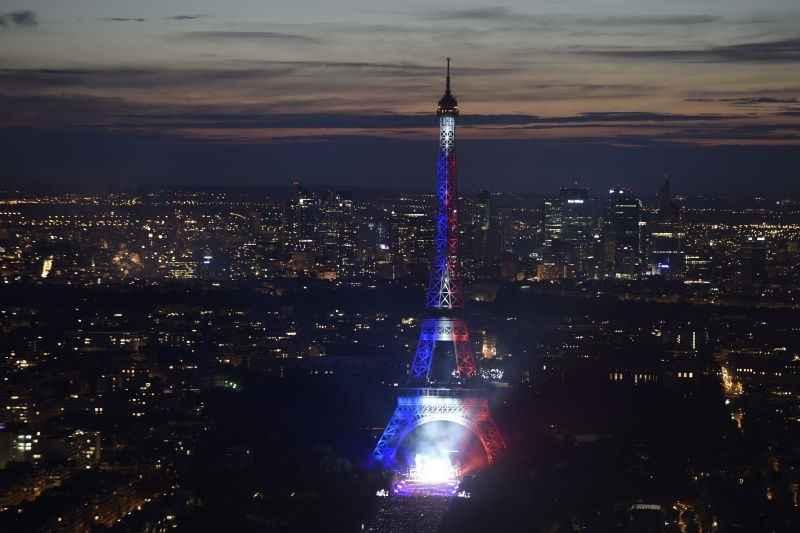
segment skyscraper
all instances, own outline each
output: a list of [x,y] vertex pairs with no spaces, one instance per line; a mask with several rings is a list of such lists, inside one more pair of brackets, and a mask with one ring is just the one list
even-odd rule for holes
[[355,209],[351,194],[347,192],[339,192],[335,193],[330,191],[323,194],[320,209],[319,223],[316,229],[316,244],[322,260],[327,269],[335,273],[337,277],[349,277],[355,275],[356,234]]
[[585,188],[574,187],[570,188],[562,188],[559,195],[561,207],[561,239],[566,242],[574,243],[577,246],[588,241],[590,237],[593,218],[592,205],[592,200],[589,195],[589,190]]
[[685,273],[686,259],[683,244],[685,237],[685,231],[682,224],[680,206],[673,201],[669,177],[664,182],[658,191],[657,200],[657,211],[653,220],[649,221],[649,249],[647,255],[647,269],[650,274],[659,275],[669,278],[681,279]]
[[610,277],[629,279],[635,277],[640,274],[641,259],[641,229],[642,221],[641,214],[642,208],[641,201],[626,190],[620,187],[614,187],[609,192],[609,199],[604,221],[604,259],[606,275]]
[[591,234],[593,219],[592,204],[588,189],[576,187],[561,189],[558,197],[545,199],[543,212],[544,222],[544,248],[542,252],[544,261],[540,264],[537,275],[541,279],[550,279],[571,278],[585,271],[584,260],[590,253]]
[[287,213],[288,217],[288,225],[290,229],[290,236],[294,247],[294,251],[301,251],[301,252],[313,250],[314,246],[314,239],[319,216],[319,204],[317,199],[313,193],[301,186],[300,182],[296,181],[293,184],[295,190],[293,195],[289,202]]
[[497,215],[491,193],[484,189],[478,194],[475,204],[475,216],[472,220],[473,257],[476,261],[478,268],[476,273],[478,277],[487,278],[493,278],[497,273],[500,255],[500,238]]
[[543,218],[544,240],[545,246],[551,246],[553,242],[561,238],[562,225],[562,215],[561,202],[560,198],[553,198],[551,197],[544,200],[543,209]]

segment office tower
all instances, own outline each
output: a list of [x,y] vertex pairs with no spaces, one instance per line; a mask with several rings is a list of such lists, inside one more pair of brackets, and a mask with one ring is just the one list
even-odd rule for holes
[[323,270],[338,278],[351,277],[355,274],[356,241],[357,235],[354,204],[350,193],[342,192],[333,193],[329,191],[322,195],[320,206],[319,222],[316,228],[316,244]]
[[641,253],[642,207],[641,201],[626,190],[620,187],[614,187],[609,192],[609,198],[603,226],[605,276],[625,279],[630,279],[640,275]]
[[649,239],[649,244],[647,269],[649,274],[674,279],[682,279],[686,270],[686,256],[684,248],[685,232],[682,224],[680,206],[673,200],[669,178],[665,178],[664,182],[660,188],[657,197],[657,210],[648,227]]
[[585,260],[591,255],[591,242],[593,218],[592,205],[588,189],[574,187],[561,189],[557,198],[546,199],[543,207],[544,227],[544,247],[542,251],[543,259],[536,272],[539,279],[554,279],[573,278],[589,270]]
[[538,279],[560,279],[586,275],[590,268],[587,264],[587,259],[592,256],[592,225],[594,221],[593,205],[588,189],[577,187],[562,188],[557,197],[545,199],[542,212],[544,235],[542,254],[542,261],[537,270]]
[[300,185],[299,181],[293,182],[294,192],[289,202],[287,212],[291,252],[305,252],[314,250],[314,239],[319,216],[319,202],[313,193]]
[[474,229],[473,254],[478,266],[478,276],[484,278],[494,278],[497,274],[501,252],[499,224],[495,206],[490,191],[484,190],[478,194],[475,206],[475,219],[472,224]]
[[566,246],[567,259],[579,275],[586,275],[589,269],[587,260],[591,254],[591,247],[592,227],[594,219],[594,203],[589,195],[588,189],[584,188],[573,187],[561,189],[559,198],[561,205],[561,240]]
[[544,200],[543,211],[543,219],[544,241],[545,246],[550,246],[556,240],[561,239],[562,223],[562,215],[561,202],[560,198],[548,198]]

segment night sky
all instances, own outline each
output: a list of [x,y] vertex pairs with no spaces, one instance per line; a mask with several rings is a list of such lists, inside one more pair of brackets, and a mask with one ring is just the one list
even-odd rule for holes
[[142,184],[284,186],[295,178],[311,184],[354,187],[431,188],[433,183],[437,123],[432,111],[443,89],[444,56],[453,56],[454,89],[462,109],[458,142],[460,177],[464,189],[547,192],[574,181],[599,189],[619,183],[650,194],[666,172],[672,176],[678,192],[800,192],[800,4],[795,0],[628,0],[507,1],[500,5],[459,1],[307,0],[192,0],[0,0],[0,104],[1,188],[40,184],[121,189]]

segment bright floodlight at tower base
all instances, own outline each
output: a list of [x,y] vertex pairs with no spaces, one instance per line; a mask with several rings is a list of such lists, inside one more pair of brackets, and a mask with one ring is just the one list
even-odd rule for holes
[[451,456],[459,450],[441,450],[433,448],[426,451],[418,451],[408,466],[408,470],[395,476],[392,488],[392,493],[401,496],[444,496],[449,497],[455,495],[460,485],[460,471],[453,463]]
[[458,471],[453,465],[447,454],[436,454],[416,453],[414,460],[414,465],[409,472],[409,478],[414,481],[418,481],[424,483],[442,483],[456,479],[458,475]]

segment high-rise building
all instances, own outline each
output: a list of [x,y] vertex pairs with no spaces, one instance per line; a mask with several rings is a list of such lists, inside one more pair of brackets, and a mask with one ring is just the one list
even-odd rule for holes
[[572,188],[562,188],[559,196],[561,207],[561,240],[574,243],[586,243],[590,237],[593,220],[593,203],[590,197],[588,189],[574,187]]
[[355,216],[355,209],[351,194],[342,192],[335,193],[327,192],[322,197],[320,204],[319,222],[316,227],[316,248],[321,260],[323,270],[329,272],[337,277],[352,277],[355,273],[355,263],[357,230]]
[[620,187],[610,189],[608,205],[604,219],[603,230],[604,256],[605,274],[609,277],[629,279],[640,275],[641,257],[642,207],[641,201],[628,191]]
[[469,226],[473,228],[472,236],[472,246],[471,255],[476,267],[476,277],[489,278],[496,276],[501,253],[501,249],[499,225],[496,209],[491,193],[484,189],[477,196],[474,206],[474,217]]
[[410,269],[414,273],[421,272],[423,276],[431,258],[431,247],[434,229],[430,222],[430,196],[404,195],[398,199],[391,214],[391,236],[390,243],[394,264],[402,270]]
[[313,193],[301,186],[296,180],[293,184],[294,188],[294,193],[289,202],[287,212],[289,232],[293,252],[299,252],[314,251],[314,239],[319,216],[319,202]]
[[560,189],[561,215],[561,241],[566,245],[569,262],[575,265],[575,271],[580,275],[589,275],[590,268],[587,261],[592,254],[591,244],[592,240],[592,228],[595,216],[593,199],[589,196],[589,189],[574,187]]
[[562,188],[557,198],[546,199],[543,206],[544,232],[544,247],[542,251],[542,262],[537,269],[537,276],[541,279],[553,279],[572,278],[580,274],[586,274],[589,269],[585,260],[591,255],[592,229],[594,218],[592,203],[588,189],[576,187],[571,188]]
[[657,197],[657,210],[648,227],[649,243],[647,269],[649,274],[663,276],[667,278],[682,279],[686,270],[686,256],[684,248],[685,232],[682,222],[680,206],[673,200],[669,178],[666,178],[659,190]]
[[545,246],[550,246],[556,240],[561,239],[562,223],[562,215],[561,202],[560,198],[545,198],[542,212],[543,216],[543,222],[544,242]]

